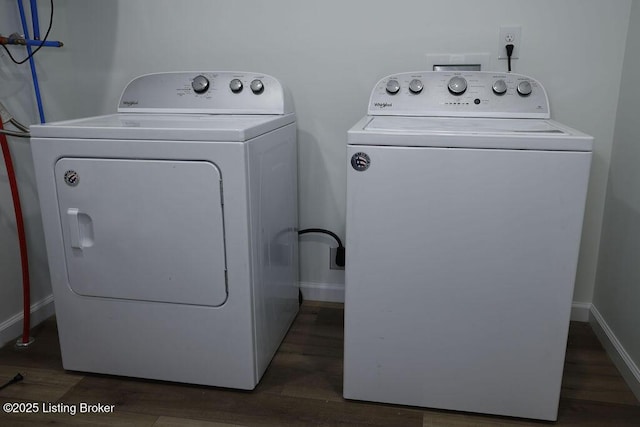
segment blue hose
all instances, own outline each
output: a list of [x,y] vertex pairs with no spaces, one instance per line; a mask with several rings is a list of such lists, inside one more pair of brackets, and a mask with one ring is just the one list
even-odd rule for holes
[[37,47],[41,45],[45,47],[61,47],[62,43],[59,41],[52,41],[32,40],[24,40],[25,44],[31,46],[35,46]]
[[[30,45],[25,46],[30,57],[29,61],[32,77],[36,99],[40,120],[41,123],[45,123],[45,119],[42,102],[38,80],[35,64],[32,54],[32,50]],[[19,10],[25,39],[29,39],[29,33],[26,18],[25,12],[22,0],[17,0]],[[35,0],[31,1],[32,8],[35,6]],[[32,16],[34,12],[32,9]]]
[[39,23],[37,7],[37,0],[30,0],[30,8],[32,20],[32,27],[35,41],[40,39]]

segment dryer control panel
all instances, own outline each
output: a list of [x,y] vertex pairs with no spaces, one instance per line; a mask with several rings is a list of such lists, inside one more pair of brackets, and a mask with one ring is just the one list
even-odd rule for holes
[[288,95],[279,81],[273,77],[265,74],[249,72],[211,71],[213,72],[174,72],[147,74],[134,79],[125,88],[119,101],[118,112],[166,113],[243,114],[284,114],[293,112],[292,104]]
[[447,71],[441,72],[426,71],[422,72],[410,72],[391,75],[384,78],[377,83],[372,92],[369,103],[368,115],[476,117],[550,118],[549,104],[546,92],[542,85],[532,78],[520,74],[471,71]]

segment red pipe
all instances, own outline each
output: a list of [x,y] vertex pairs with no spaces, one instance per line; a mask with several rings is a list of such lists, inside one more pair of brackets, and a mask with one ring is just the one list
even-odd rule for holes
[[[5,135],[0,133],[0,142],[8,176],[12,197],[16,221],[21,259],[23,290],[23,312],[24,316],[22,338],[21,340],[23,344],[28,344],[30,340],[30,288],[27,249],[24,225],[22,212],[15,173],[7,139]],[[4,129],[1,117],[0,119],[0,130]]]

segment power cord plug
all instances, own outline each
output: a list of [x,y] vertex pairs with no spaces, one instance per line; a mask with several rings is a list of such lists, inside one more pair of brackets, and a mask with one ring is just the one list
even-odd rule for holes
[[336,250],[335,264],[340,267],[345,267],[346,251],[345,247],[343,246],[338,246]]
[[505,46],[507,55],[508,65],[508,72],[511,72],[512,70],[511,64],[511,60],[514,48],[514,44],[513,44],[510,43]]
[[19,373],[6,383],[0,386],[0,390],[1,390],[11,385],[23,380],[25,378]]

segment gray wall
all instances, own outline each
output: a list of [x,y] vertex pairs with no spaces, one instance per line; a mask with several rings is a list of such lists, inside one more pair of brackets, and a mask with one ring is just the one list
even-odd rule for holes
[[[541,81],[551,96],[552,117],[595,136],[596,142],[574,301],[590,303],[592,299],[602,215],[628,21],[631,0],[608,2],[596,0],[488,0],[481,2],[470,0],[398,0],[394,2],[363,0],[325,0],[321,1],[281,0],[262,1],[254,0],[56,0],[56,18],[51,37],[66,42],[63,50],[45,49],[37,57],[48,120],[56,120],[114,112],[121,90],[130,79],[142,73],[173,70],[221,69],[259,71],[276,76],[291,90],[298,115],[299,139],[300,225],[329,228],[344,236],[345,198],[346,131],[365,113],[370,90],[379,78],[395,72],[427,69],[426,54],[459,53],[488,53],[494,59],[498,53],[498,30],[501,25],[522,25],[521,59],[514,61],[514,71],[530,75]],[[27,66],[16,67],[0,56],[0,72],[15,77],[2,83],[0,98],[25,122],[35,122],[37,117],[32,104]],[[308,238],[301,243],[301,281],[343,285],[343,273],[328,270],[328,249],[323,238]],[[12,294],[0,300],[0,321],[19,311],[16,290],[17,267],[12,260],[0,270],[0,292]],[[28,221],[32,231],[32,247],[42,245],[32,184],[28,154],[18,160],[32,213]],[[0,0],[0,30],[4,35],[19,29],[14,0]],[[10,214],[2,214],[0,238],[8,253],[12,232]],[[10,212],[7,192],[0,192],[1,212]],[[43,26],[47,21],[47,2],[40,2]],[[36,283],[36,293],[47,293],[45,281]],[[506,64],[493,59],[491,67],[504,71]]]
[[[608,185],[597,278],[593,304],[621,345],[636,366],[636,371],[640,363],[640,129],[638,120],[640,116],[640,88],[637,82],[640,71],[640,3],[636,0],[632,7],[623,71]],[[636,394],[640,396],[640,382],[636,387]]]

